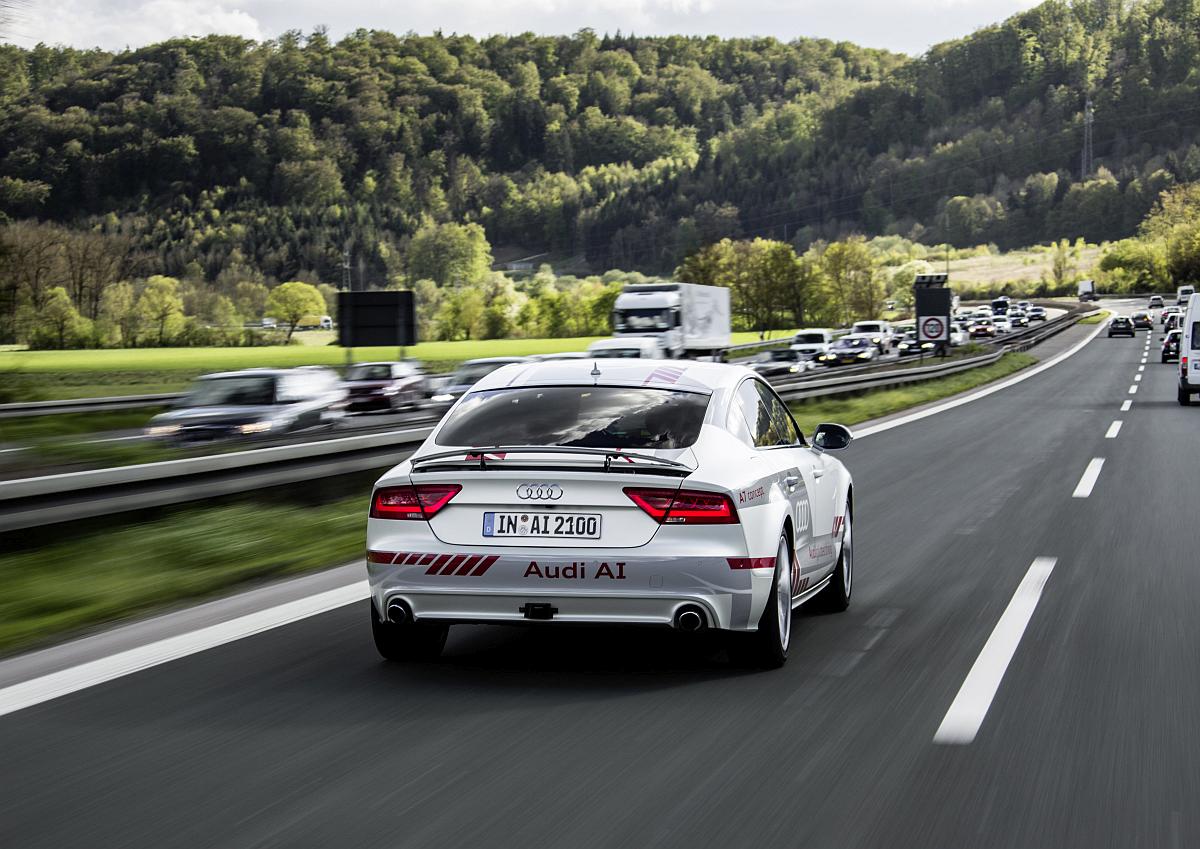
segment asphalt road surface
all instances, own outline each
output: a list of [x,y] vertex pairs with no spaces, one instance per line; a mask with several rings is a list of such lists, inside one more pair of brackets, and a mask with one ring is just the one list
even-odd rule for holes
[[1200,642],[1198,540],[1189,515],[1200,491],[1192,456],[1200,410],[1175,403],[1175,367],[1159,364],[1157,328],[1153,340],[1099,337],[1059,365],[977,401],[862,439],[843,454],[856,482],[856,578],[853,604],[845,615],[800,615],[788,666],[777,672],[743,672],[683,635],[646,631],[454,628],[443,662],[414,668],[384,664],[371,647],[364,601],[0,717],[0,845],[7,847],[521,846],[608,847],[1184,847],[1200,845]]

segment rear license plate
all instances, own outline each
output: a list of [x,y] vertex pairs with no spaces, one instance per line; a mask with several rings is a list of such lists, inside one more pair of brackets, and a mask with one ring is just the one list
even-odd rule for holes
[[601,516],[596,514],[530,512],[484,512],[483,517],[483,536],[488,537],[517,537],[595,539],[600,538]]

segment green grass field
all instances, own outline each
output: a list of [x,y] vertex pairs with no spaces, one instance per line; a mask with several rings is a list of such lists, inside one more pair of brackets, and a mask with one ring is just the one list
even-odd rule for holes
[[[51,400],[179,391],[199,374],[256,367],[291,367],[307,365],[343,366],[346,361],[346,350],[331,344],[302,344],[248,348],[161,348],[47,351],[0,350],[0,385],[0,395],[11,401]],[[448,371],[464,360],[495,356],[516,356],[584,350],[597,337],[440,342],[424,342],[404,350],[405,356],[423,361],[432,371]],[[395,359],[400,353],[397,347],[353,349],[354,361]],[[734,333],[733,344],[742,344],[759,340],[756,333]],[[322,339],[333,339],[329,331],[311,331]],[[776,339],[795,331],[776,331]]]

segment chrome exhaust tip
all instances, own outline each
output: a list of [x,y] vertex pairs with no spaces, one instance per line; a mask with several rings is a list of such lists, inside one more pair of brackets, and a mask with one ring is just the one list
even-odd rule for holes
[[701,612],[694,608],[689,607],[683,609],[676,615],[675,626],[678,630],[685,632],[692,633],[702,630],[705,625],[705,620]]
[[397,598],[388,603],[387,610],[387,621],[396,625],[402,625],[410,621],[412,617],[405,603]]

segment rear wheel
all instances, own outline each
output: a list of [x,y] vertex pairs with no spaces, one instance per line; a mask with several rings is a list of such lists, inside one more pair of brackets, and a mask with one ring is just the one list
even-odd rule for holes
[[728,648],[733,660],[741,665],[770,669],[782,667],[787,660],[790,643],[792,620],[792,561],[791,548],[786,536],[781,536],[778,546],[772,591],[755,633],[730,635],[736,638]]
[[848,608],[852,591],[854,562],[853,557],[852,522],[851,512],[847,504],[845,515],[845,522],[841,550],[838,561],[829,583],[815,600],[820,607],[830,612],[842,612]]
[[376,648],[381,656],[387,660],[399,662],[433,660],[441,655],[448,635],[449,625],[424,622],[414,622],[400,625],[387,621],[381,620],[376,611],[373,602],[369,602],[372,632]]
[[1178,402],[1180,405],[1187,406],[1191,406],[1191,396],[1189,392],[1181,388],[1178,391]]

